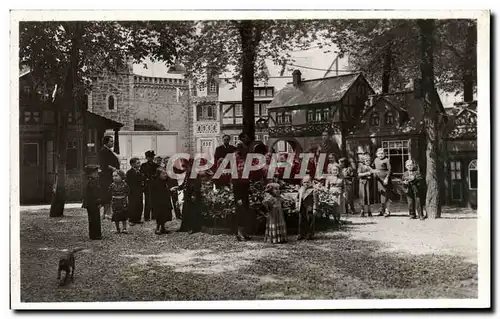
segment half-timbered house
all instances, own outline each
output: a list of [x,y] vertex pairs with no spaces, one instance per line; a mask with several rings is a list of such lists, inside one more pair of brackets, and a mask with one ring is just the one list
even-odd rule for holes
[[307,80],[302,80],[301,73],[298,69],[293,72],[293,82],[280,90],[268,106],[269,146],[277,151],[275,146],[281,141],[287,142],[294,151],[306,150],[321,143],[322,132],[328,131],[333,141],[337,145],[339,150],[345,150],[345,140],[349,128],[353,126],[363,110],[365,101],[375,92],[361,73],[357,73]]

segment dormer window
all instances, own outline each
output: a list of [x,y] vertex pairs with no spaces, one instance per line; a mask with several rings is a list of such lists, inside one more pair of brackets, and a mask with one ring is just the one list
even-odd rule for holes
[[373,112],[370,117],[370,125],[373,126],[378,126],[380,125],[380,121],[379,116],[377,112]]
[[387,111],[385,114],[385,125],[393,125],[394,123],[394,116],[392,112],[393,111]]

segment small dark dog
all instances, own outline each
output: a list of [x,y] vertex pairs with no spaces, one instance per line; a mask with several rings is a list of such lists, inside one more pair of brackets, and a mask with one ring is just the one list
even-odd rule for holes
[[61,278],[61,272],[64,271],[65,273],[64,281],[60,283],[60,286],[65,285],[67,284],[70,277],[72,282],[74,277],[75,263],[75,254],[80,251],[84,250],[84,248],[77,248],[67,253],[59,259],[58,274],[57,279],[60,280]]

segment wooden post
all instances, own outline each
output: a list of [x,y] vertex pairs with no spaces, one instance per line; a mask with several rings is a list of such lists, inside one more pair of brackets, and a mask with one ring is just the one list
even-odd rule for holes
[[119,143],[119,137],[118,133],[120,129],[114,129],[114,151],[116,154],[120,154]]

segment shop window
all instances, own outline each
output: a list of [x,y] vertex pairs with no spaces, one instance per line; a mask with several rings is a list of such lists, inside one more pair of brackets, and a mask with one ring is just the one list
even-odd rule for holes
[[477,190],[478,179],[477,166],[477,160],[474,160],[469,163],[468,171],[469,179],[469,189],[472,190]]

